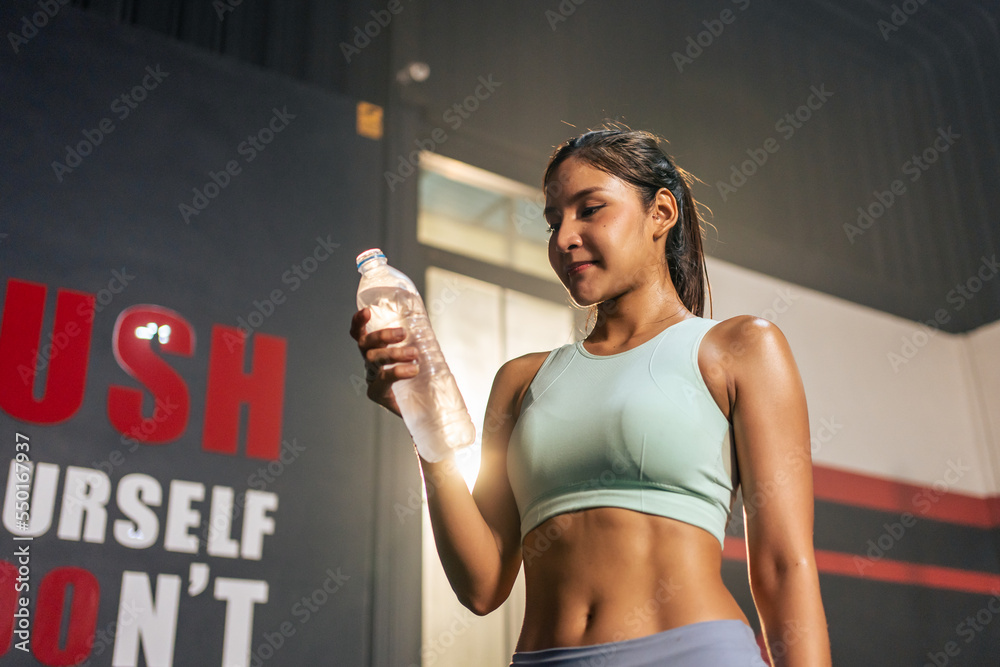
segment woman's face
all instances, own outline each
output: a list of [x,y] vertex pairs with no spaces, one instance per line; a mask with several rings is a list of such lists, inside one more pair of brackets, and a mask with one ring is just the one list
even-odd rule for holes
[[651,211],[646,210],[637,191],[624,181],[577,158],[570,158],[561,164],[545,186],[546,204],[544,215],[551,231],[548,247],[550,264],[577,304],[587,306],[620,296],[646,284],[665,270],[664,243],[671,216],[662,206],[667,198],[673,206],[672,221],[676,221],[676,207],[672,197],[662,189]]

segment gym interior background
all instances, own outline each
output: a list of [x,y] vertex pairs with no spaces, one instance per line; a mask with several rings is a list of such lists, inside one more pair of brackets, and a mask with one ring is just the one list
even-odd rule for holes
[[[997,2],[716,0],[696,2],[321,0],[11,0],[0,6],[0,161],[0,269],[4,283],[0,357],[0,448],[11,459],[3,507],[0,624],[2,661],[20,665],[506,665],[517,635],[524,596],[519,587],[496,613],[480,619],[458,605],[437,563],[413,450],[401,424],[365,399],[362,364],[347,333],[357,282],[355,254],[377,246],[416,281],[480,430],[491,376],[504,360],[579,338],[583,320],[547,267],[539,185],[548,154],[563,140],[610,119],[664,135],[679,164],[700,178],[694,194],[711,212],[706,244],[715,320],[749,312],[775,322],[790,341],[808,393],[816,496],[815,543],[835,665],[996,665],[1000,649],[1000,321],[998,139],[1000,43]],[[723,576],[760,634],[748,585],[740,508],[727,531]],[[460,458],[471,484],[478,464],[475,447]],[[26,607],[15,589],[27,567]],[[28,520],[16,508],[30,494]]]

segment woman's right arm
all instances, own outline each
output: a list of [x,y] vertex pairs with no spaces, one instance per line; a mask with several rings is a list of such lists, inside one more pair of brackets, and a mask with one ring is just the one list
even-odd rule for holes
[[536,364],[533,354],[513,360],[503,365],[496,375],[488,402],[482,436],[481,468],[471,495],[465,481],[451,457],[439,463],[430,463],[420,457],[428,498],[428,507],[438,553],[452,587],[462,604],[478,615],[484,615],[496,609],[507,599],[516,579],[521,563],[520,517],[507,474],[506,456],[509,439],[519,411],[520,398],[544,357],[544,353]]
[[[507,475],[506,462],[507,447],[524,392],[547,354],[540,353],[523,356],[505,363],[496,375],[488,402],[482,437],[482,456],[479,476],[471,494],[452,455],[437,463],[428,462],[418,455],[427,491],[428,507],[437,550],[450,584],[463,605],[478,615],[485,615],[500,606],[507,598],[517,577],[521,562],[519,514]],[[351,329],[368,366],[369,398],[399,414],[391,390],[392,382],[415,374],[415,365],[397,362],[412,360],[413,348],[388,346],[402,339],[390,329],[365,334],[364,325],[369,318],[365,309],[355,315]]]

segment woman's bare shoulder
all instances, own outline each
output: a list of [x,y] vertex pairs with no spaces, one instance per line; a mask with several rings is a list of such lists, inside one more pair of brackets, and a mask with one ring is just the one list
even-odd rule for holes
[[512,359],[504,363],[499,372],[512,374],[519,377],[527,374],[534,375],[551,352],[547,351],[544,352],[533,352]]
[[521,402],[527,389],[544,362],[551,352],[535,352],[520,356],[505,362],[497,372],[493,387],[493,393],[503,402],[514,407],[514,414],[518,414]]
[[766,319],[758,316],[745,314],[730,317],[726,319],[720,320],[718,325],[714,327],[731,333],[736,333],[742,331],[744,335],[751,332],[756,329],[762,328],[775,327],[773,323]]
[[525,387],[529,384],[551,352],[533,352],[512,359],[504,363],[497,373],[496,383],[502,383],[506,386],[517,387]]
[[770,338],[777,337],[783,338],[780,329],[772,322],[764,318],[752,315],[737,315],[721,321],[709,331],[711,339],[731,353],[740,353],[748,346],[759,345]]
[[724,366],[736,380],[742,375],[745,379],[750,379],[759,374],[760,369],[787,362],[791,357],[790,346],[784,334],[779,327],[767,319],[751,315],[739,315],[721,321],[709,331],[710,347],[709,356],[711,360]]

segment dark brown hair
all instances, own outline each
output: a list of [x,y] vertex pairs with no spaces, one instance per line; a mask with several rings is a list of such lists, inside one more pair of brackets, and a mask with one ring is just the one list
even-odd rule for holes
[[[656,194],[663,187],[673,194],[679,209],[678,221],[668,233],[666,247],[666,258],[671,279],[684,306],[697,316],[703,316],[705,301],[705,290],[708,279],[702,244],[704,232],[697,204],[692,196],[690,186],[695,177],[677,166],[659,146],[661,138],[649,132],[612,127],[587,132],[563,143],[553,153],[543,179],[543,187],[548,185],[560,165],[571,157],[577,158],[631,185],[638,193],[647,210],[652,209]],[[711,291],[709,283],[708,294],[711,307]]]

